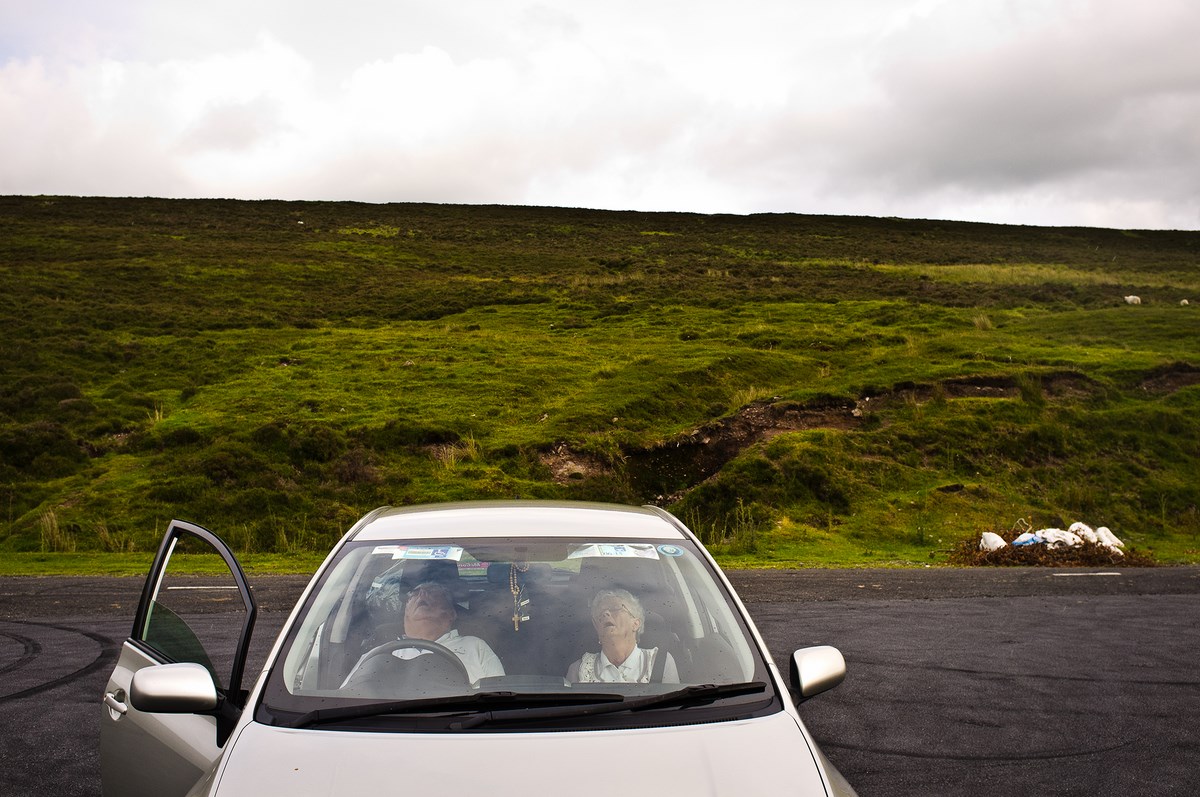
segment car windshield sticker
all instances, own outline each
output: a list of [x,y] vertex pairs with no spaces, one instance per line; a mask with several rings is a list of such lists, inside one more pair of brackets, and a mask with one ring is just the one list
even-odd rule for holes
[[682,548],[674,545],[668,545],[664,544],[657,547],[658,552],[666,556],[673,557],[681,556],[684,552]]
[[385,554],[390,555],[392,559],[419,560],[437,560],[441,559],[455,561],[459,561],[464,553],[464,548],[457,546],[427,546],[387,545],[374,548],[374,554]]
[[568,555],[568,559],[600,557],[660,559],[658,553],[653,544],[627,543],[618,544],[610,543],[594,543],[578,547]]

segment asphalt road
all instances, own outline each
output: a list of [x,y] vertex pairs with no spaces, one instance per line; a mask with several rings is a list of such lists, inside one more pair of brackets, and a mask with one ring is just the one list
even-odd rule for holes
[[[1195,795],[1200,791],[1200,567],[1098,571],[1029,569],[732,571],[730,575],[781,668],[793,649],[813,644],[834,644],[845,654],[850,674],[840,687],[803,704],[801,714],[824,750],[864,797],[911,795]],[[0,794],[13,797],[93,797],[100,794],[96,745],[104,684],[131,622],[142,580],[103,578],[0,578]],[[291,576],[254,579],[262,615],[256,655],[261,657],[305,580]]]

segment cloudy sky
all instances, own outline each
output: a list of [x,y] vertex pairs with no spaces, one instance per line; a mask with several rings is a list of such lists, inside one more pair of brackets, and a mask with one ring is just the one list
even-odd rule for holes
[[1013,224],[1200,229],[1200,2],[1185,0],[364,0],[0,0],[0,194],[266,198],[521,204],[716,213],[788,212],[974,220]]

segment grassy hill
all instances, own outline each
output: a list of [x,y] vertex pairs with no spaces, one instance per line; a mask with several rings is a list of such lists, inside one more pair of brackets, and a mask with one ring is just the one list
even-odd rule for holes
[[691,525],[726,563],[740,564],[939,562],[958,540],[1026,520],[1034,525],[1100,524],[1163,561],[1200,561],[1200,233],[1021,227],[910,220],[789,215],[719,216],[536,208],[261,201],[0,197],[0,552],[149,551],[172,516],[204,523],[246,553],[325,550],[359,516],[376,505],[484,497],[578,498],[665,504]]

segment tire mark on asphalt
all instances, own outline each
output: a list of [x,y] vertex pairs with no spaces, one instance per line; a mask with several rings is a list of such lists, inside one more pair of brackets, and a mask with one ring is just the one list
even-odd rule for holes
[[0,674],[2,674],[19,669],[35,659],[41,652],[41,645],[33,638],[7,632],[0,632],[0,636],[6,637],[22,644],[24,648],[23,652],[16,660],[9,663],[0,668]]
[[818,739],[818,744],[822,749],[829,748],[876,755],[887,755],[908,758],[970,762],[1015,763],[1044,760],[1059,760],[1106,754],[1119,750],[1133,743],[1128,741],[1106,747],[1091,748],[1084,750],[1047,751],[1024,754],[956,754],[916,751],[848,744]]
[[[1161,686],[1191,688],[1200,688],[1200,681],[1176,680],[1150,680],[1143,678],[1125,678],[1101,676],[1073,675],[1032,672],[1021,672],[1017,673],[929,664],[912,663],[905,666],[909,670],[926,670],[938,672],[953,673],[1000,680],[1021,680],[1064,681],[1084,683],[1111,684],[1122,684],[1136,686]],[[894,662],[874,661],[855,658],[851,661],[855,667],[868,666],[891,668],[895,666]]]
[[99,645],[100,651],[91,662],[67,674],[28,688],[0,696],[0,703],[20,699],[42,693],[85,677],[107,666],[119,654],[120,644],[109,637],[93,632],[58,624],[6,619],[5,623],[15,623],[28,626],[49,628],[88,637]]

